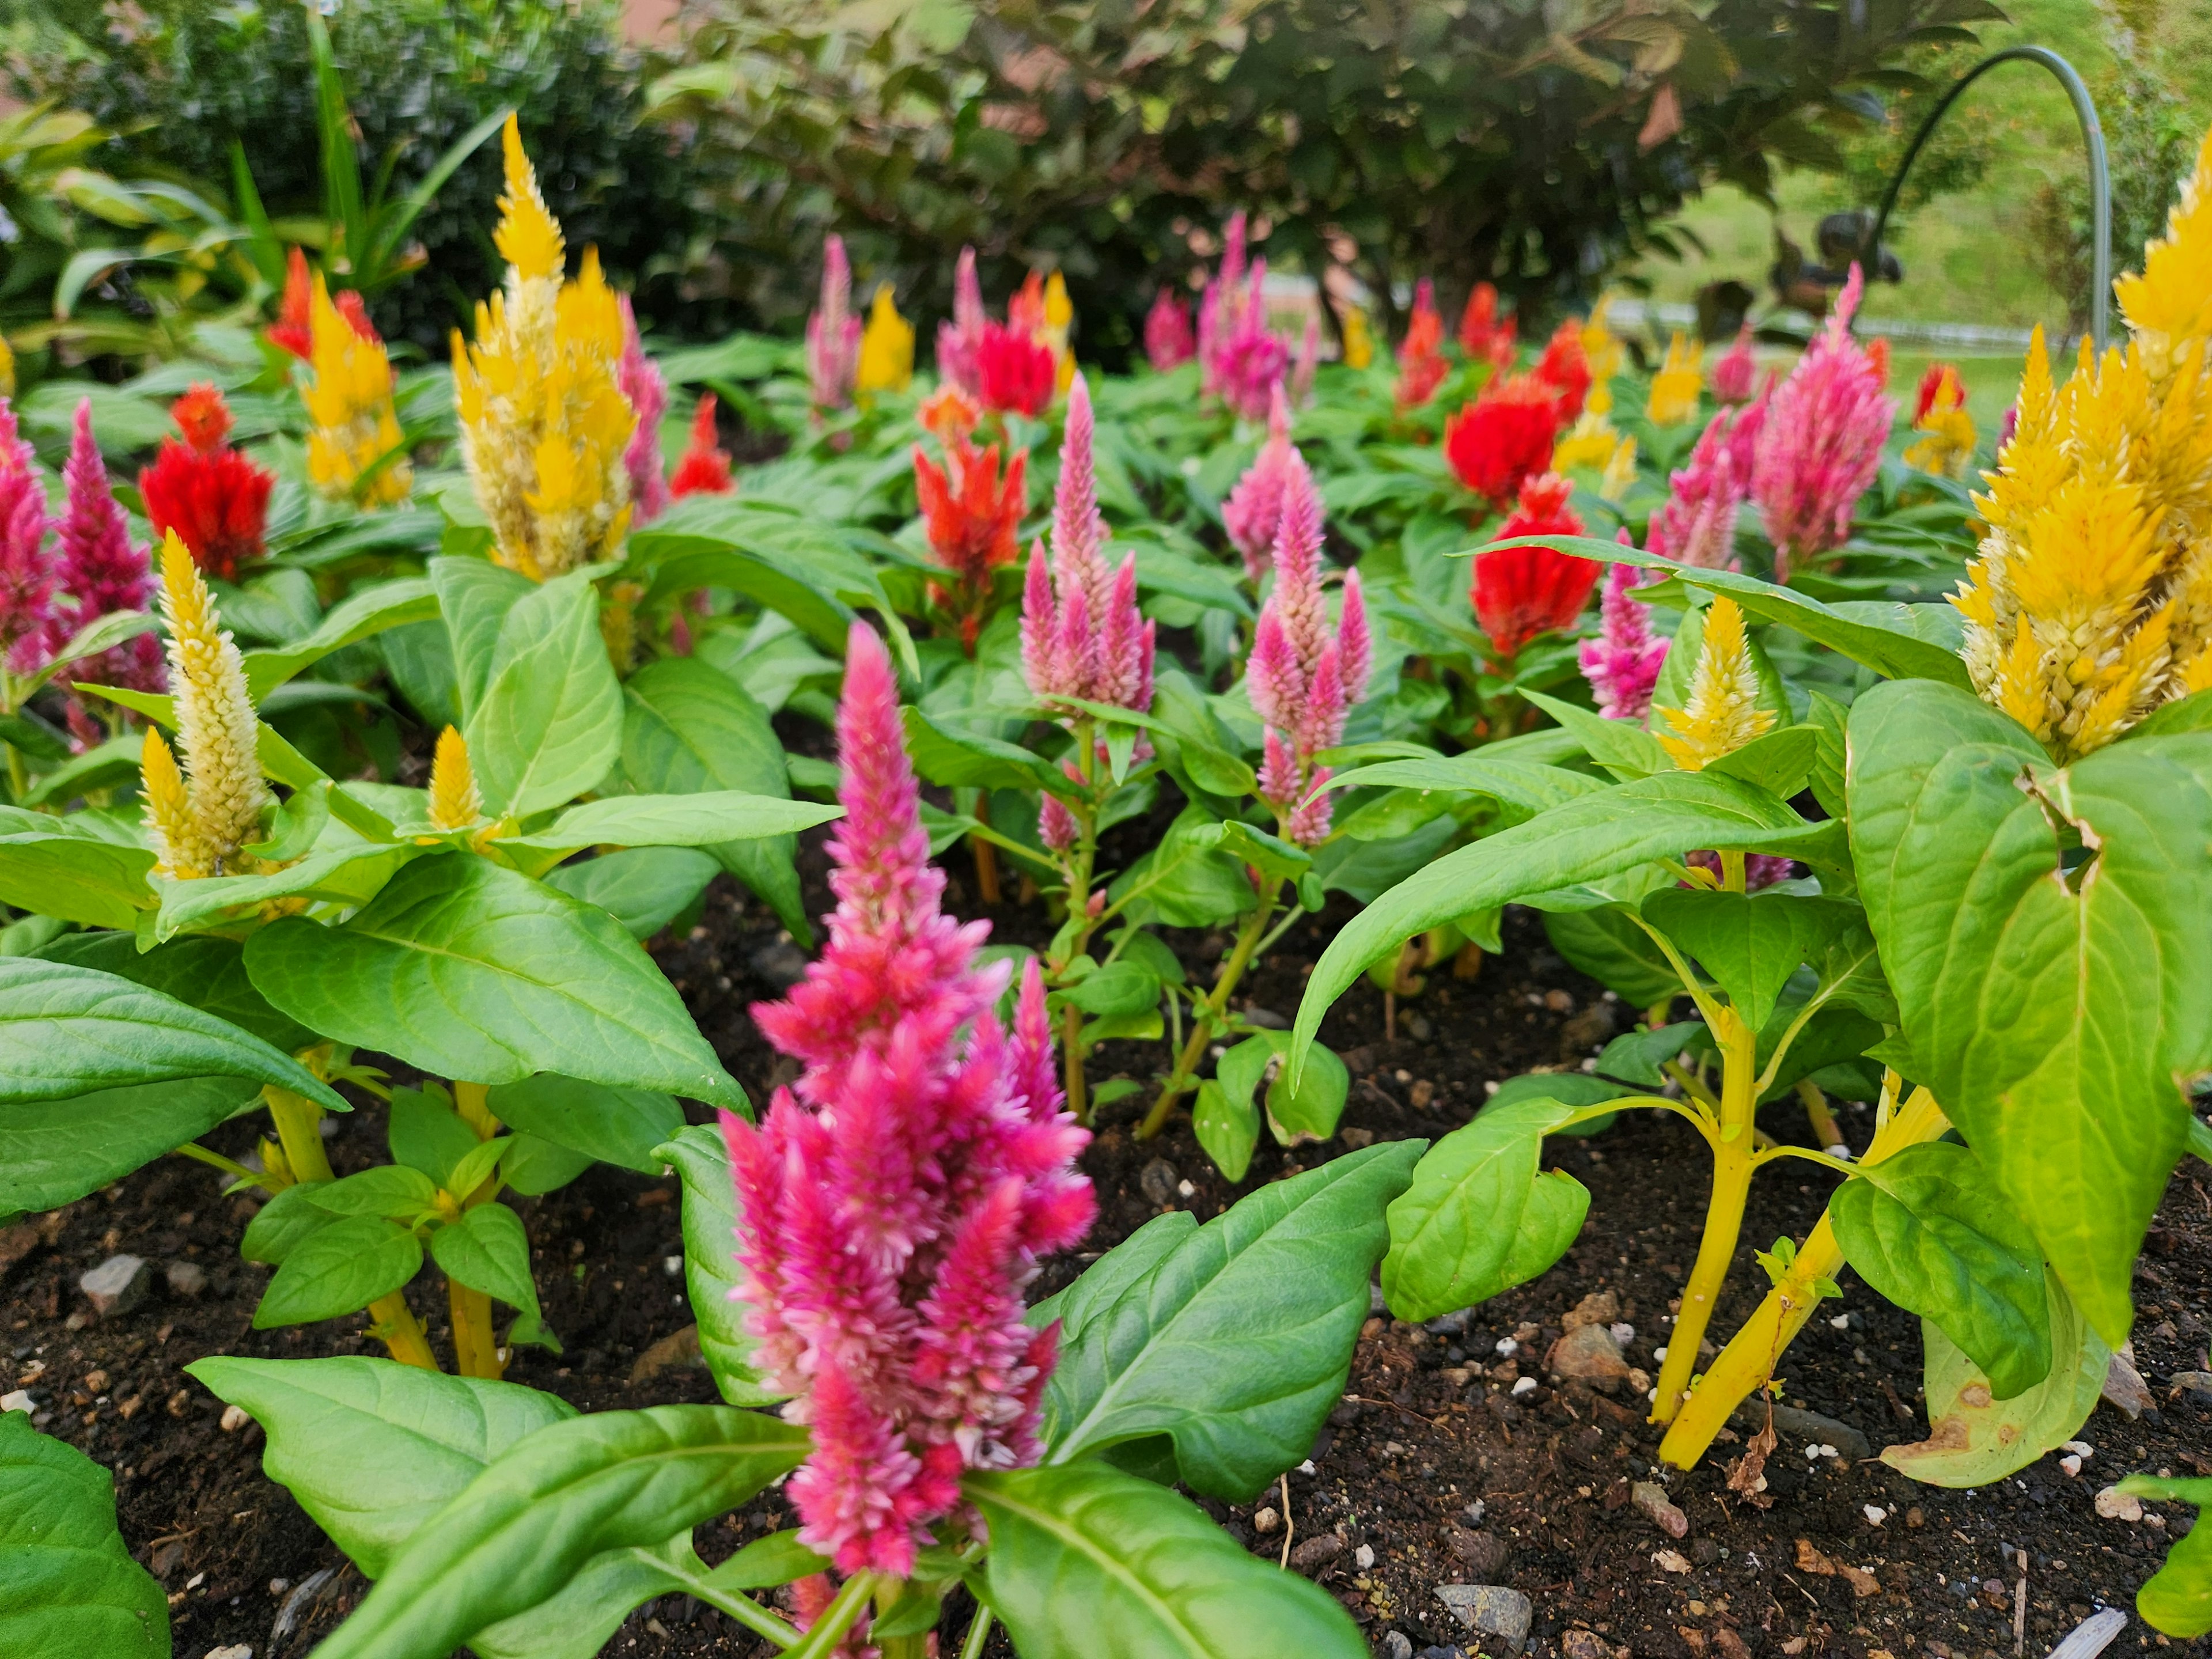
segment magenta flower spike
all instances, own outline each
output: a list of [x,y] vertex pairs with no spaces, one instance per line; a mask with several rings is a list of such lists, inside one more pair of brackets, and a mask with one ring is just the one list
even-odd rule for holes
[[851,271],[842,238],[833,233],[825,239],[823,267],[818,307],[809,317],[806,327],[806,356],[812,400],[817,410],[841,408],[848,399],[855,381],[863,324],[851,308]]
[[635,425],[623,459],[629,483],[634,527],[647,524],[667,510],[671,498],[665,475],[659,430],[668,402],[667,385],[660,370],[643,349],[629,295],[617,297],[624,331],[624,347],[617,366],[617,385],[635,414]]
[[1256,590],[1269,567],[1279,526],[1290,467],[1298,453],[1290,437],[1291,408],[1289,398],[1279,386],[1272,395],[1268,436],[1254,460],[1222,505],[1223,520],[1231,544],[1243,556],[1247,577]]
[[[78,630],[111,611],[147,610],[154,586],[149,551],[131,545],[125,517],[114,496],[92,427],[90,398],[82,399],[76,412],[70,452],[64,470],[67,507],[57,527],[57,583],[75,602],[64,611],[58,608],[48,622],[46,649],[56,654]],[[77,665],[70,677],[156,692],[167,684],[159,639],[149,633]]]
[[1738,568],[1735,542],[1739,508],[1750,489],[1757,439],[1769,416],[1771,389],[1747,405],[1717,411],[1693,447],[1686,465],[1670,475],[1670,496],[1651,520],[1647,539],[1650,552],[1701,568]]
[[1320,327],[1317,317],[1310,314],[1306,320],[1298,355],[1291,375],[1291,401],[1295,407],[1305,407],[1311,400],[1319,362]]
[[854,624],[838,723],[843,820],[830,846],[836,903],[823,952],[786,1000],[752,1011],[769,1042],[803,1066],[792,1086],[778,1090],[758,1127],[726,1112],[721,1119],[739,1206],[738,1251],[757,1362],[789,1399],[784,1415],[811,1425],[815,1447],[788,1486],[805,1541],[848,1574],[870,1569],[904,1576],[941,1529],[981,1534],[958,1495],[963,1471],[1034,1462],[1038,1404],[1055,1357],[1057,1328],[1027,1328],[1022,1293],[1042,1255],[1075,1243],[1089,1228],[1096,1202],[1073,1161],[1089,1137],[1060,1108],[1042,978],[1034,961],[1026,967],[1011,1036],[995,1015],[1007,970],[975,965],[988,923],[960,924],[940,911],[943,875],[930,866],[890,660],[872,631]]
[[1708,380],[1716,399],[1723,404],[1741,404],[1751,401],[1754,392],[1755,365],[1752,349],[1752,325],[1747,320],[1731,348],[1714,362]]
[[33,672],[46,662],[55,616],[56,568],[46,540],[50,522],[46,508],[46,493],[30,445],[20,440],[17,418],[9,400],[0,397],[0,657],[14,672]]
[[1775,550],[1775,579],[1785,582],[1792,570],[1844,542],[1849,534],[1856,503],[1874,478],[1897,410],[1884,393],[1882,370],[1847,331],[1863,290],[1863,276],[1856,264],[1825,326],[1774,395],[1757,444],[1750,488]]
[[1185,299],[1163,286],[1158,292],[1145,324],[1145,341],[1148,361],[1155,372],[1166,373],[1196,356],[1189,306]]
[[[1610,567],[1601,603],[1601,632],[1596,638],[1583,641],[1578,653],[1583,673],[1597,697],[1598,713],[1606,718],[1642,721],[1648,714],[1652,691],[1668,649],[1668,641],[1654,636],[1650,627],[1648,608],[1629,597],[1632,589],[1658,577],[1632,566],[1619,563]],[[1625,529],[1619,535],[1622,544],[1632,544]]]
[[956,269],[953,317],[939,324],[937,363],[939,378],[974,395],[979,389],[977,356],[988,319],[981,294],[974,248],[963,246]]

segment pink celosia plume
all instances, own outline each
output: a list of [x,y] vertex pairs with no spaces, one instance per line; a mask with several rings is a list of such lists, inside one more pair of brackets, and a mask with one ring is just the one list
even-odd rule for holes
[[1291,413],[1288,395],[1279,386],[1271,402],[1268,434],[1252,465],[1245,471],[1222,505],[1222,516],[1231,542],[1243,557],[1246,574],[1256,590],[1269,565],[1280,520],[1291,463],[1299,455],[1290,437]]
[[[147,610],[154,580],[148,550],[132,546],[125,514],[115,499],[93,430],[90,398],[82,399],[76,412],[70,452],[65,465],[66,509],[57,527],[56,569],[58,587],[70,596],[70,605],[55,609],[47,629],[47,653],[55,655],[78,630],[109,612]],[[166,684],[161,645],[152,634],[145,634],[75,665],[69,678],[157,691]]]
[[1752,349],[1752,325],[1747,320],[1729,349],[1716,360],[1709,374],[1709,383],[1716,399],[1725,405],[1748,403],[1754,393],[1755,364]]
[[1775,555],[1775,580],[1786,580],[1792,571],[1843,543],[1849,535],[1856,502],[1874,478],[1896,412],[1884,392],[1885,369],[1848,331],[1864,286],[1855,264],[1828,320],[1774,396],[1756,447],[1750,493],[1759,504]]
[[[1597,697],[1598,713],[1609,719],[1642,720],[1648,714],[1652,691],[1668,649],[1668,641],[1653,636],[1649,622],[1649,608],[1631,598],[1632,590],[1659,575],[1625,563],[1609,568],[1601,603],[1600,635],[1580,645],[1578,656],[1583,675]],[[1632,544],[1625,529],[1618,536],[1622,544]]]
[[1321,331],[1318,316],[1309,314],[1306,319],[1298,354],[1290,376],[1290,398],[1293,406],[1303,408],[1311,401],[1320,359]]
[[844,818],[830,846],[836,905],[823,954],[786,1001],[753,1010],[769,1042],[803,1066],[795,1084],[777,1092],[758,1128],[728,1113],[722,1119],[739,1205],[738,1249],[758,1362],[790,1399],[785,1415],[811,1426],[815,1449],[788,1485],[805,1541],[848,1573],[871,1569],[905,1576],[943,1519],[972,1530],[957,1492],[962,1472],[1033,1462],[1037,1406],[1057,1334],[1024,1325],[1022,1293],[1042,1254],[1072,1246],[1089,1228],[1095,1200],[1073,1160],[1089,1138],[1060,1108],[1041,975],[1026,967],[1011,1036],[994,1013],[1007,970],[975,964],[988,923],[959,924],[939,909],[943,876],[929,866],[915,779],[902,745],[896,684],[883,646],[864,624],[853,629],[838,727]]
[[1148,361],[1155,371],[1165,373],[1194,358],[1197,350],[1188,301],[1164,286],[1158,291],[1146,319],[1145,343]]
[[1771,386],[1752,403],[1717,411],[1693,447],[1686,465],[1670,475],[1668,499],[1651,520],[1647,539],[1648,551],[1702,568],[1736,569],[1735,533],[1740,506],[1750,491],[1759,434],[1771,417]]
[[1288,343],[1267,330],[1264,297],[1266,264],[1263,259],[1247,267],[1246,216],[1241,210],[1229,222],[1221,264],[1200,300],[1197,343],[1203,392],[1218,397],[1240,418],[1258,420],[1267,414],[1275,386],[1284,380],[1290,364]]
[[667,407],[668,392],[664,375],[642,347],[629,296],[618,296],[624,331],[624,348],[617,367],[617,384],[635,413],[635,425],[623,459],[629,482],[634,526],[642,526],[667,510],[671,498],[664,473],[659,428]]
[[863,324],[851,308],[851,270],[842,237],[833,234],[826,238],[818,307],[808,318],[805,334],[806,356],[812,401],[817,409],[836,409],[848,402],[855,381]]
[[980,392],[977,356],[988,319],[981,290],[975,252],[972,246],[963,246],[956,268],[953,317],[939,324],[937,363],[939,378],[973,395]]
[[50,523],[46,508],[46,492],[29,444],[20,440],[17,418],[9,400],[0,397],[0,659],[16,672],[33,672],[45,662],[54,617],[56,570],[46,538]]

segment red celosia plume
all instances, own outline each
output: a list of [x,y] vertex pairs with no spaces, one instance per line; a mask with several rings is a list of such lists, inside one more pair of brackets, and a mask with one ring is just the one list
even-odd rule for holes
[[1056,364],[1051,347],[1035,339],[1022,326],[987,321],[977,341],[975,368],[979,398],[987,410],[1015,412],[1031,416],[1038,416],[1049,404],[1055,388]]
[[[1510,661],[1526,641],[1538,634],[1570,628],[1581,612],[1605,567],[1595,562],[1534,546],[1484,552],[1476,556],[1473,592],[1477,617],[1501,659]],[[1522,487],[1517,507],[1500,528],[1498,540],[1526,536],[1583,534],[1583,522],[1568,504],[1573,485],[1559,474],[1529,478]]]
[[946,465],[939,469],[917,444],[912,453],[917,492],[929,544],[937,560],[954,579],[948,584],[932,583],[932,599],[957,617],[964,648],[972,654],[990,598],[994,569],[1013,563],[1018,556],[1018,526],[1026,507],[1026,450],[1015,452],[1000,481],[999,449],[994,446],[978,452],[963,434],[946,443]]
[[1500,369],[1511,363],[1516,346],[1517,317],[1498,315],[1498,293],[1492,284],[1482,281],[1473,288],[1459,323],[1458,339],[1462,349],[1470,359],[1487,361]]
[[1435,305],[1432,283],[1425,277],[1419,283],[1407,330],[1399,352],[1400,374],[1395,398],[1399,410],[1406,410],[1427,403],[1444,377],[1449,367],[1441,351],[1444,328]]
[[171,414],[186,441],[164,440],[151,466],[140,472],[139,488],[147,514],[157,538],[173,529],[203,570],[228,580],[241,562],[262,557],[269,497],[275,477],[226,443],[233,419],[218,388],[203,382],[190,388],[172,407]]
[[668,494],[678,498],[701,493],[727,494],[733,489],[731,456],[719,447],[716,418],[717,399],[713,392],[701,395],[693,419],[690,443],[671,477]]
[[1498,507],[1515,498],[1527,477],[1547,471],[1563,416],[1557,389],[1527,374],[1493,382],[1476,401],[1447,421],[1444,435],[1446,456],[1463,483]]
[[1582,324],[1575,318],[1562,320],[1531,372],[1534,377],[1553,389],[1559,402],[1561,424],[1570,424],[1580,416],[1592,383],[1592,375],[1581,337]]

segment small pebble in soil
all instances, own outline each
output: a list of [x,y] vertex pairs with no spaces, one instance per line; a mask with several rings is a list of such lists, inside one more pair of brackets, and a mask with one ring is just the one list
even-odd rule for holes
[[226,1406],[220,1419],[220,1428],[223,1433],[234,1433],[253,1419],[241,1407],[234,1405]]
[[1496,1352],[1500,1357],[1510,1358],[1515,1355],[1517,1352],[1519,1345],[1513,1337],[1505,1337],[1498,1340],[1495,1345]]
[[2116,1486],[2109,1486],[2099,1490],[2094,1500],[2095,1510],[2100,1516],[2134,1523],[2142,1520],[2143,1513],[2140,1501],[2132,1495],[2122,1492]]
[[1687,1535],[1691,1526],[1686,1515],[1668,1498],[1663,1487],[1652,1480],[1636,1481],[1632,1489],[1632,1499],[1637,1509],[1662,1531],[1678,1540]]
[[105,1317],[129,1311],[144,1294],[149,1266],[142,1257],[126,1254],[113,1255],[79,1278],[79,1287],[99,1315]]
[[1512,1386],[1511,1392],[1516,1398],[1522,1397],[1535,1391],[1539,1385],[1535,1378],[1524,1376],[1516,1380]]
[[185,1297],[198,1297],[205,1288],[208,1281],[205,1271],[197,1263],[186,1260],[171,1262],[165,1270],[165,1279],[171,1294]]
[[250,1645],[242,1644],[228,1645],[210,1650],[205,1656],[205,1659],[252,1659],[252,1650]]
[[1376,1554],[1370,1545],[1362,1544],[1357,1547],[1354,1554],[1355,1565],[1360,1571],[1369,1571],[1374,1566]]
[[1255,1513],[1252,1524],[1255,1531],[1263,1534],[1274,1533],[1280,1527],[1281,1520],[1278,1511],[1272,1507],[1262,1507]]
[[1392,1630],[1386,1632],[1376,1650],[1378,1659],[1413,1659],[1413,1650],[1409,1638],[1398,1631]]
[[1155,1158],[1145,1165],[1139,1176],[1139,1184],[1146,1197],[1157,1206],[1166,1206],[1176,1198],[1179,1176],[1174,1166],[1165,1159]]
[[1533,1604],[1525,1594],[1503,1587],[1477,1584],[1438,1584],[1435,1595],[1469,1629],[1495,1637],[1516,1652],[1521,1649],[1528,1635],[1533,1615]]
[[33,1411],[35,1402],[27,1390],[19,1389],[0,1396],[0,1413],[17,1412],[27,1414]]
[[1291,1566],[1298,1571],[1310,1575],[1334,1560],[1343,1552],[1343,1540],[1333,1533],[1324,1533],[1301,1540],[1293,1547],[1291,1556]]

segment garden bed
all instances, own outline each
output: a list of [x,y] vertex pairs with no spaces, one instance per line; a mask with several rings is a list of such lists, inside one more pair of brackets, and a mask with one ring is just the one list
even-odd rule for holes
[[[1594,1139],[1553,1139],[1547,1156],[1591,1189],[1589,1224],[1558,1267],[1479,1308],[1462,1334],[1433,1334],[1379,1316],[1362,1334],[1347,1395],[1289,1488],[1292,1554],[1353,1612],[1378,1650],[1477,1643],[1434,1595],[1438,1583],[1509,1585],[1534,1602],[1531,1651],[1578,1659],[1928,1653],[1974,1659],[2014,1652],[2020,1549],[2026,1552],[2025,1641],[2042,1653],[2099,1605],[2128,1606],[2188,1511],[2147,1504],[2165,1527],[2100,1518],[2094,1494],[2128,1469],[2212,1474],[2212,1412],[2163,1389],[2166,1374],[2202,1365],[2212,1291],[2212,1200],[2201,1166],[2185,1161],[2169,1189],[2138,1272],[2137,1359],[2160,1408],[2134,1422],[2102,1406],[2081,1433],[2097,1452],[2074,1479],[2050,1459],[1975,1493],[1915,1486],[1833,1428],[1815,1431],[1844,1455],[1808,1455],[1807,1437],[1785,1426],[1768,1469],[1770,1508],[1747,1508],[1723,1484],[1736,1443],[1666,1486],[1688,1530],[1672,1536],[1632,1496],[1658,1443],[1638,1401],[1552,1379],[1540,1358],[1585,1296],[1610,1295],[1609,1317],[1635,1327],[1627,1359],[1649,1370],[1692,1249],[1705,1194],[1685,1128],[1634,1114]],[[208,1353],[294,1357],[377,1352],[352,1320],[261,1333],[250,1323],[266,1274],[235,1253],[252,1200],[222,1198],[216,1172],[173,1158],[16,1232],[1,1285],[0,1392],[28,1386],[45,1427],[115,1471],[123,1536],[171,1594],[179,1656],[245,1643],[258,1659],[300,1659],[362,1595],[360,1576],[259,1465],[263,1433],[249,1420],[225,1431],[222,1406],[181,1370]],[[1503,956],[1468,981],[1437,974],[1386,1039],[1381,994],[1363,984],[1339,1003],[1322,1032],[1354,1077],[1339,1140],[1285,1151],[1264,1139],[1243,1184],[1224,1184],[1181,1121],[1152,1146],[1131,1139],[1143,1096],[1111,1105],[1084,1164],[1097,1185],[1101,1216],[1082,1255],[1048,1264],[1041,1295],[1168,1205],[1211,1218],[1246,1191],[1365,1140],[1442,1134],[1468,1119],[1489,1084],[1533,1068],[1577,1064],[1631,1017],[1553,955],[1532,915],[1511,914]],[[593,1410],[713,1398],[712,1382],[686,1356],[677,1185],[599,1166],[559,1193],[524,1200],[546,1319],[567,1352],[520,1351],[508,1376]],[[1863,1436],[1867,1450],[1921,1437],[1917,1322],[1847,1277],[1784,1362],[1784,1401]],[[702,926],[655,951],[731,1072],[763,1099],[776,1060],[744,1015],[803,959],[758,906],[716,882]],[[1808,1165],[1808,1178],[1759,1186],[1717,1328],[1730,1330],[1765,1288],[1753,1251],[1813,1225],[1831,1178]],[[716,1614],[672,1597],[639,1609],[605,1651],[732,1656],[769,1650]],[[1288,1018],[1313,957],[1350,909],[1344,900],[1288,935],[1249,982],[1251,1011]],[[149,1290],[136,1307],[94,1319],[77,1279],[118,1251],[149,1261]],[[382,1159],[384,1114],[372,1102],[335,1126],[330,1152],[341,1174]],[[698,1534],[709,1562],[790,1519],[772,1493]],[[1279,1493],[1249,1506],[1205,1505],[1257,1553],[1280,1555]],[[1103,1049],[1093,1075],[1144,1077],[1159,1056],[1154,1045]],[[1000,937],[1020,939],[1043,926],[1039,909],[997,908]],[[428,1275],[410,1298],[438,1337],[446,1310]],[[1796,1107],[1771,1107],[1765,1126],[1779,1138],[1808,1139]],[[827,908],[818,854],[804,860],[811,912]],[[251,1118],[210,1138],[230,1155],[249,1150]],[[956,855],[951,908],[975,915]],[[2116,1652],[2166,1642],[2132,1623]],[[1844,1127],[1862,1146],[1872,1126],[1863,1112]],[[1195,969],[1207,941],[1177,939]]]

